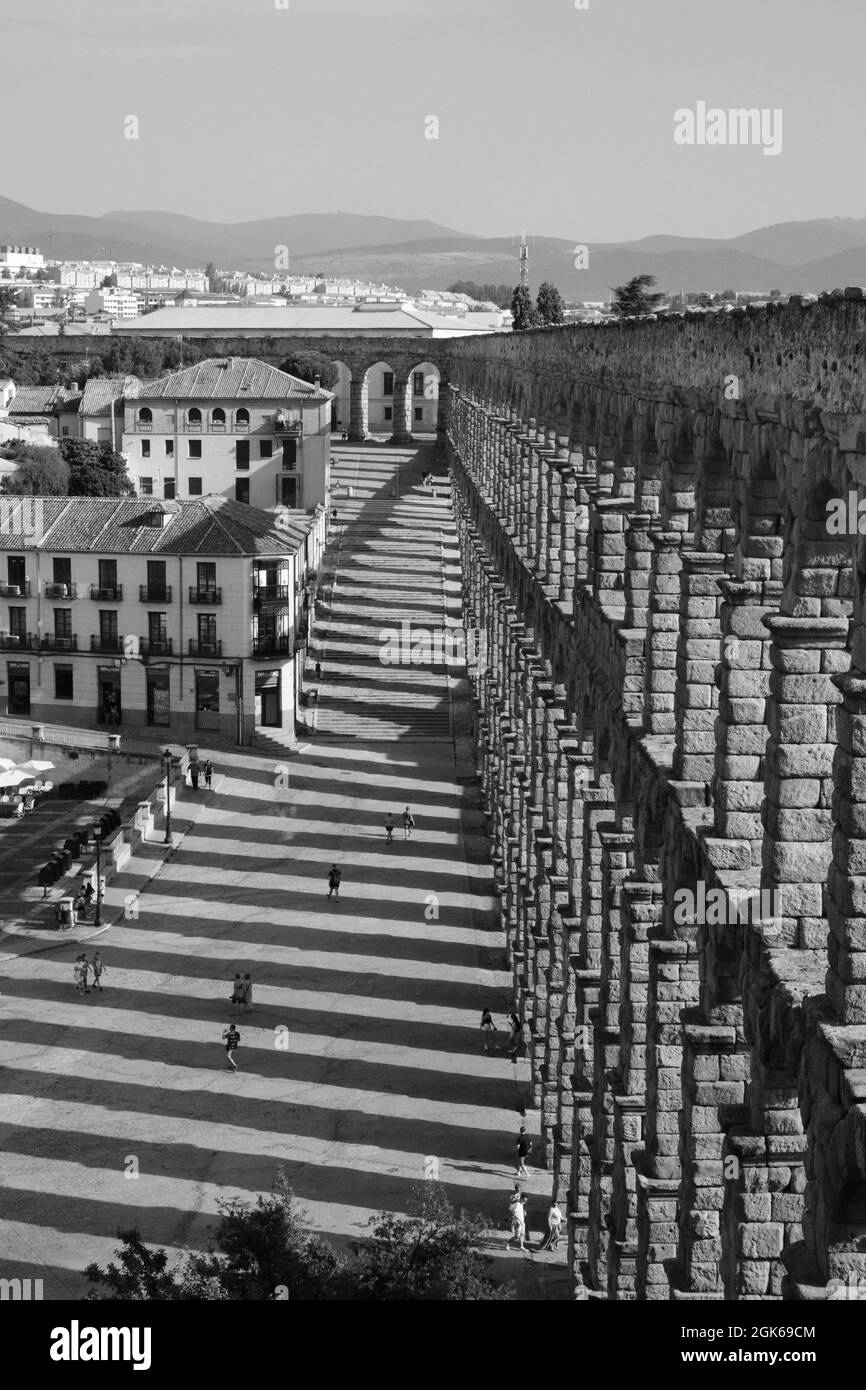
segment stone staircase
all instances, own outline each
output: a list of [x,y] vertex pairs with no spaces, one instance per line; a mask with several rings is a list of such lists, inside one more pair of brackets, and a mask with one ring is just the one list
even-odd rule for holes
[[[355,738],[366,741],[451,739],[451,690],[464,668],[450,660],[445,631],[460,624],[461,594],[459,559],[449,490],[440,476],[436,498],[420,484],[424,470],[436,471],[435,448],[366,449],[358,459],[335,457],[332,476],[337,522],[324,556],[307,677],[314,682],[313,665],[317,658],[323,663],[318,699],[309,716],[316,738]],[[351,498],[339,491],[347,483],[353,487]]]

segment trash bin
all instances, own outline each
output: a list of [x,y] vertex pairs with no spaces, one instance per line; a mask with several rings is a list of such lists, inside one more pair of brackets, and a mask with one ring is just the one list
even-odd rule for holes
[[71,896],[67,896],[60,899],[58,910],[58,925],[60,930],[68,929],[75,925],[75,920],[74,901]]

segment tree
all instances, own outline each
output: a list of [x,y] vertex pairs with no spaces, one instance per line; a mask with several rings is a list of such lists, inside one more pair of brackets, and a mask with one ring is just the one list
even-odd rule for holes
[[100,286],[101,288],[116,287],[117,285],[117,274],[112,272],[105,275],[102,280]]
[[484,1236],[484,1221],[477,1216],[455,1215],[442,1186],[429,1181],[412,1184],[406,1219],[386,1214],[369,1220],[374,1229],[371,1240],[350,1244],[357,1262],[352,1272],[356,1289],[355,1298],[382,1301],[499,1301],[514,1298],[512,1287],[495,1284],[481,1272],[491,1261],[475,1249]]
[[615,288],[612,308],[613,314],[620,318],[635,317],[652,313],[657,305],[664,298],[660,292],[652,292],[652,288],[656,283],[656,277],[645,273],[634,277],[624,285]]
[[126,464],[122,457],[107,445],[88,440],[66,438],[60,441],[60,453],[69,466],[69,496],[121,496],[134,494],[134,487],[128,476]]
[[189,1253],[170,1267],[165,1249],[149,1250],[136,1229],[118,1232],[122,1244],[105,1270],[92,1263],[83,1272],[91,1284],[88,1299],[147,1300],[317,1301],[420,1300],[502,1300],[514,1297],[512,1286],[499,1286],[482,1274],[489,1261],[475,1250],[484,1225],[478,1217],[455,1216],[441,1188],[432,1183],[417,1183],[410,1196],[408,1218],[397,1218],[384,1214],[371,1220],[374,1230],[369,1240],[352,1244],[349,1256],[333,1248],[327,1240],[306,1230],[283,1169],[278,1169],[273,1194],[259,1197],[253,1209],[237,1201],[219,1203],[220,1216],[208,1251]]
[[215,263],[211,260],[206,264],[204,272],[207,280],[208,291],[217,292],[221,287],[222,282]]
[[517,331],[538,326],[539,318],[537,310],[533,307],[529,289],[521,285],[514,289],[511,304],[511,310],[513,317],[513,328]]
[[564,320],[564,302],[560,293],[552,282],[544,281],[539,288],[536,301],[536,309],[543,324],[562,324]]
[[280,364],[279,370],[311,383],[319,376],[323,390],[331,390],[338,380],[339,372],[335,362],[318,352],[299,348]]
[[3,495],[54,496],[69,496],[69,467],[56,447],[41,447],[14,442],[7,451],[7,457],[18,464],[16,471],[3,479],[2,489]]

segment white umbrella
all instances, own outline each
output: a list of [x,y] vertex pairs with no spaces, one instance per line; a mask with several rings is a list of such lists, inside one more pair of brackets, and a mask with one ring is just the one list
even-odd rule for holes
[[9,771],[16,767],[14,760],[0,756],[0,771]]
[[17,766],[20,771],[36,775],[54,769],[55,765],[49,761],[43,761],[32,759]]
[[33,781],[33,773],[26,772],[19,768],[8,772],[0,773],[0,786],[4,787],[20,785],[25,782],[29,782]]

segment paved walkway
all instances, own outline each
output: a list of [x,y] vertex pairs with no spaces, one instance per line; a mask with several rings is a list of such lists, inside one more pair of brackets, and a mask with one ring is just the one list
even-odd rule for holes
[[[107,970],[104,995],[75,996],[72,942],[18,956],[5,964],[0,1009],[0,1150],[0,1276],[43,1277],[46,1298],[74,1297],[84,1288],[79,1272],[89,1260],[109,1258],[118,1226],[136,1224],[147,1240],[175,1248],[203,1243],[219,1198],[269,1190],[277,1163],[283,1164],[312,1226],[341,1241],[364,1234],[369,1215],[404,1208],[410,1182],[438,1174],[455,1203],[488,1214],[496,1273],[517,1277],[522,1298],[562,1298],[566,1293],[563,1256],[506,1255],[504,1226],[520,1100],[514,1066],[501,1054],[481,1052],[477,1022],[486,1003],[501,1021],[511,1000],[478,793],[462,732],[462,684],[447,670],[424,674],[371,661],[370,637],[410,616],[457,614],[453,532],[448,502],[424,494],[419,478],[433,454],[371,447],[341,452],[358,481],[352,499],[337,502],[341,525],[326,559],[337,585],[320,624],[327,630],[318,728],[294,755],[281,748],[220,752],[214,792],[183,791],[174,820],[183,838],[154,877],[158,846],[147,846],[115,883],[117,894],[140,893],[138,918],[111,927],[99,940]],[[240,1074],[228,1072],[221,1043],[234,971],[249,971],[254,979],[254,1011],[241,1020]],[[384,817],[410,804],[418,824],[413,840],[385,844]],[[527,1185],[538,1223],[544,1216],[550,1179],[534,1170]],[[340,903],[327,900],[326,871],[335,859],[344,870]],[[384,552],[400,562],[385,568],[377,598],[375,569]],[[406,685],[412,698],[398,707],[393,694]]]

